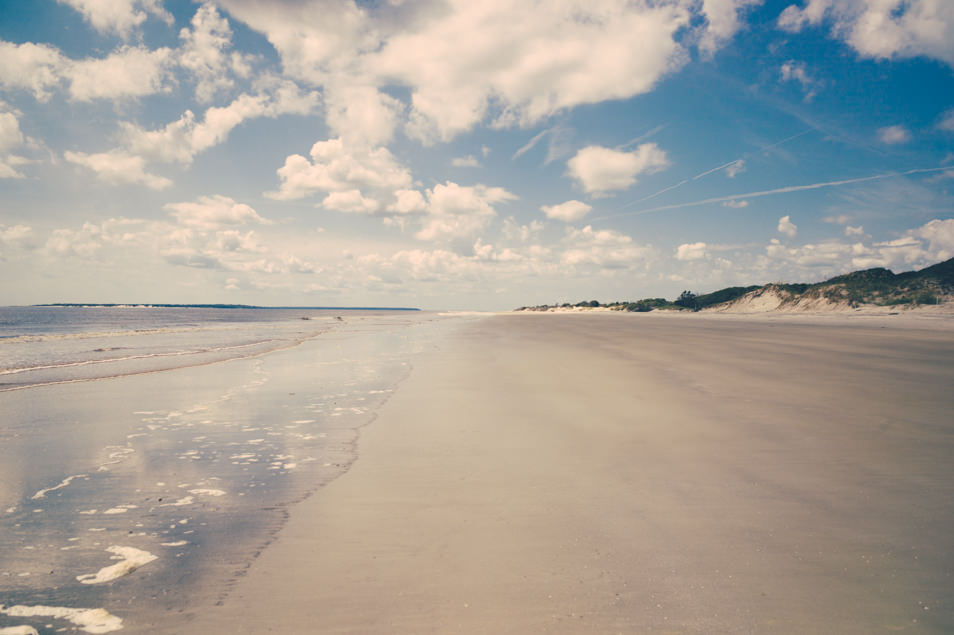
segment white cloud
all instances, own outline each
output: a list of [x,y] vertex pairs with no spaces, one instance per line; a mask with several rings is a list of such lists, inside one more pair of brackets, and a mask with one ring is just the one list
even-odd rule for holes
[[247,58],[236,52],[230,53],[232,32],[226,19],[210,4],[203,4],[196,12],[191,21],[191,28],[180,29],[179,37],[182,43],[178,53],[178,64],[190,72],[196,80],[196,97],[199,102],[208,103],[220,92],[228,90],[234,86],[234,82],[229,76],[230,72],[247,73]]
[[927,255],[930,260],[943,261],[954,257],[954,219],[940,220],[936,219],[927,223],[921,227],[911,232],[912,235],[928,242]]
[[815,244],[807,244],[791,248],[786,248],[773,239],[766,251],[770,257],[784,259],[798,266],[808,268],[843,268],[852,254],[851,247],[842,243],[830,242]]
[[904,126],[898,125],[886,127],[878,129],[878,136],[882,143],[889,144],[898,144],[905,143],[911,140],[911,134]]
[[145,163],[142,157],[128,154],[120,150],[114,150],[109,152],[93,154],[68,151],[64,153],[64,158],[71,162],[93,170],[100,179],[106,182],[114,184],[140,184],[152,189],[163,189],[172,185],[172,181],[167,178],[151,174],[145,171]]
[[576,180],[585,192],[600,195],[609,190],[625,190],[635,183],[639,174],[657,172],[670,166],[666,153],[653,142],[639,145],[634,152],[623,152],[604,147],[592,145],[579,150],[576,155],[567,162],[567,174]]
[[344,85],[337,83],[326,89],[325,94],[327,124],[333,133],[353,145],[361,144],[373,146],[384,145],[390,142],[404,109],[403,103],[370,85]]
[[791,32],[798,32],[808,25],[817,26],[827,20],[831,22],[833,36],[846,42],[861,56],[879,59],[925,56],[954,65],[954,3],[942,0],[808,0],[804,7],[793,4],[783,11],[778,20],[779,27]]
[[394,214],[403,215],[421,213],[425,211],[427,207],[426,201],[423,195],[417,190],[402,189],[394,191],[395,202],[386,207],[388,211]]
[[740,159],[731,163],[725,168],[726,174],[729,178],[733,178],[740,173],[744,172],[746,169],[746,163],[744,159]]
[[427,192],[427,214],[422,220],[422,227],[415,237],[424,240],[438,240],[459,238],[472,235],[484,227],[496,214],[494,205],[516,199],[515,195],[502,188],[490,187],[480,184],[473,186],[462,186],[449,181],[444,184],[438,184]]
[[698,242],[694,243],[690,243],[682,244],[677,247],[675,256],[677,260],[686,261],[700,260],[706,258],[707,252],[707,244],[704,242]]
[[231,198],[220,195],[201,196],[194,202],[171,203],[164,206],[182,225],[199,229],[216,229],[225,226],[243,225],[251,222],[265,224],[269,223],[259,215],[253,208],[245,204],[238,203]]
[[564,241],[565,249],[560,256],[561,263],[572,267],[591,266],[607,269],[630,269],[647,262],[655,255],[652,247],[635,245],[631,237],[614,230],[595,230],[588,225],[581,229],[568,228]]
[[821,219],[824,222],[828,223],[845,225],[851,221],[852,217],[846,214],[841,214],[834,216],[828,216]]
[[472,167],[476,168],[481,166],[480,161],[473,155],[468,155],[463,157],[456,157],[452,159],[451,163],[453,167],[467,168]]
[[797,234],[797,226],[791,221],[790,216],[787,215],[780,218],[778,223],[777,230],[780,233],[790,238],[794,238]]
[[171,50],[167,48],[152,50],[140,47],[123,47],[104,58],[91,58],[69,62],[62,72],[68,78],[70,98],[76,101],[91,101],[95,99],[110,99],[140,97],[157,93],[168,88],[174,58]]
[[373,214],[379,210],[382,205],[376,200],[364,197],[359,190],[354,189],[343,191],[333,191],[327,195],[320,205],[326,209],[351,213]]
[[747,207],[749,204],[747,200],[731,200],[725,201],[721,204],[724,207],[739,209]]
[[18,111],[1,111],[7,105],[0,101],[0,178],[23,178],[23,174],[18,171],[17,167],[30,161],[11,152],[23,145],[25,139],[19,126]]
[[112,32],[124,37],[128,36],[133,29],[143,23],[147,18],[147,13],[159,18],[170,25],[174,22],[171,15],[163,9],[160,0],[57,0],[62,4],[67,4],[82,14],[85,19],[98,31],[102,33]]
[[856,227],[852,226],[845,226],[844,232],[846,237],[863,237],[865,234],[863,226],[860,225]]
[[739,14],[747,7],[762,4],[764,0],[702,0],[702,11],[706,18],[707,24],[699,43],[700,50],[705,54],[710,56],[737,32],[740,28]]
[[816,96],[820,82],[809,75],[804,62],[789,60],[780,66],[780,77],[783,82],[795,81],[800,85],[804,95],[804,101],[809,102]]
[[588,214],[592,210],[592,206],[577,200],[571,200],[557,205],[549,206],[545,205],[540,208],[548,218],[559,220],[566,222],[572,222],[580,220]]
[[6,89],[21,89],[30,91],[38,101],[47,101],[51,95],[51,91],[60,83],[59,73],[65,59],[56,48],[44,44],[24,43],[19,45],[0,40],[0,86]]
[[[530,125],[558,111],[582,104],[629,97],[650,90],[661,77],[684,63],[685,54],[673,35],[688,23],[689,12],[675,4],[651,6],[610,2],[571,3],[546,10],[532,4],[504,0],[478,3],[456,0],[427,20],[420,20],[417,29],[398,33],[389,38],[379,52],[369,56],[365,65],[376,76],[412,87],[412,112],[409,133],[423,140],[448,139],[469,129],[489,115],[499,125]],[[632,50],[633,42],[639,41],[639,55]]]
[[26,225],[20,224],[11,226],[7,226],[0,224],[0,246],[7,248],[15,248],[28,249],[32,248],[36,245],[35,236],[32,228]]
[[943,113],[939,122],[937,126],[938,129],[950,132],[954,132],[954,108],[952,108]]
[[410,172],[398,162],[388,149],[383,147],[371,148],[364,146],[353,147],[340,138],[315,142],[310,153],[310,159],[299,155],[291,155],[277,172],[282,182],[279,191],[265,194],[277,200],[289,200],[303,198],[320,191],[328,192],[369,189],[395,191],[409,188],[412,183]]
[[206,110],[202,122],[197,122],[194,114],[188,110],[177,120],[158,130],[146,130],[134,124],[126,122],[121,124],[121,138],[123,145],[129,152],[163,162],[190,163],[197,154],[224,141],[232,130],[246,120],[261,117],[275,118],[285,114],[308,114],[318,105],[317,93],[304,93],[291,82],[284,81],[257,95],[242,94],[225,107],[211,107]]

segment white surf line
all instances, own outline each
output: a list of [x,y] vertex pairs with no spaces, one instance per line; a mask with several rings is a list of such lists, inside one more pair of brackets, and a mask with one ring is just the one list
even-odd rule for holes
[[75,577],[82,584],[98,584],[107,582],[129,574],[136,569],[157,559],[157,556],[150,553],[133,547],[115,546],[109,546],[106,551],[114,554],[114,558],[121,559],[117,563],[103,568],[94,574],[86,574]]
[[0,605],[0,613],[13,617],[44,617],[67,620],[83,631],[95,634],[108,633],[122,628],[122,619],[111,614],[103,608],[90,609],[86,608],[74,608],[39,605],[30,606],[24,605],[18,605],[8,606]]
[[43,499],[47,493],[66,487],[76,478],[87,478],[87,474],[80,474],[67,477],[62,482],[55,486],[50,488],[42,489],[35,493],[31,498],[33,500]]

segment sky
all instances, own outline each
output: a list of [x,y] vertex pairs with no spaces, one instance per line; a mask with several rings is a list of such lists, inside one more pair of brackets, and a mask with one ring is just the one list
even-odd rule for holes
[[768,282],[812,282],[866,267],[913,270],[954,257],[954,3],[949,0],[375,0],[4,0],[0,10],[0,305],[60,302],[141,303],[229,303],[274,306],[410,306],[430,309],[501,310],[546,303],[631,300]]

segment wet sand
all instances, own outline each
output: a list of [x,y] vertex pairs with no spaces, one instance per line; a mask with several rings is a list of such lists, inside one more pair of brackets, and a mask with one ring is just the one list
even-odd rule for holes
[[456,633],[937,633],[954,631],[954,333],[949,322],[871,320],[531,314],[495,316],[469,325],[425,356],[361,435],[357,460],[348,472],[291,510],[290,520],[219,607],[196,616],[185,632]]

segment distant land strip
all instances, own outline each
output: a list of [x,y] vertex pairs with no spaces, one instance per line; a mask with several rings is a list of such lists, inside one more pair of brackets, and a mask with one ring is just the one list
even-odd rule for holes
[[672,302],[664,298],[646,298],[636,301],[620,301],[604,304],[595,300],[582,302],[520,307],[517,311],[557,311],[603,309],[632,312],[647,312],[657,310],[686,310],[690,311],[711,310],[731,312],[762,312],[772,310],[799,311],[825,311],[858,309],[862,307],[883,307],[914,308],[929,305],[954,304],[954,257],[921,270],[898,273],[879,267],[843,274],[818,283],[774,283],[741,287],[731,287],[700,295],[687,290]]

